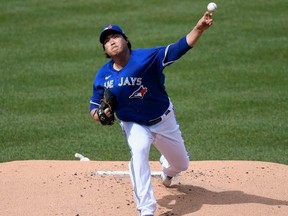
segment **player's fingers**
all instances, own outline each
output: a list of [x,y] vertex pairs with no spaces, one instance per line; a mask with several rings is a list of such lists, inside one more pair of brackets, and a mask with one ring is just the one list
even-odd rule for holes
[[213,20],[210,14],[208,14],[208,18],[207,16],[204,20],[205,25],[210,26],[213,24]]
[[204,17],[204,20],[207,20],[212,19],[212,14],[207,11],[204,13],[203,19]]
[[111,117],[112,114],[110,108],[106,108],[104,111],[104,112],[107,117]]

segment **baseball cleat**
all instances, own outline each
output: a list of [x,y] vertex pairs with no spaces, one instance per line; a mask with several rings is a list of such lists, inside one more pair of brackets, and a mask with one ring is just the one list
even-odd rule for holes
[[160,162],[162,166],[162,167],[167,168],[170,166],[168,162],[164,156],[162,154],[160,158]]
[[[172,178],[174,177],[167,176],[162,170],[161,176],[162,180],[162,184],[166,187],[170,187],[170,186],[172,182]],[[170,166],[168,162],[164,156],[162,155],[161,154],[160,160],[161,166],[162,164],[162,169],[165,168],[169,167]]]
[[166,187],[170,187],[172,182],[172,178],[174,177],[167,176],[163,171],[161,174],[162,182],[162,184]]

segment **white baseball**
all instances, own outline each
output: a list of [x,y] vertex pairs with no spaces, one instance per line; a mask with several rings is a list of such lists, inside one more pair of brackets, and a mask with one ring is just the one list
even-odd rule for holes
[[208,4],[207,7],[208,12],[215,12],[217,8],[217,7],[216,3],[212,2]]

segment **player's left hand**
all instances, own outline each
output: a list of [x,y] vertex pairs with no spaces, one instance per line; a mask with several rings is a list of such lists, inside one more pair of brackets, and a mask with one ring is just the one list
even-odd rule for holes
[[213,21],[212,17],[208,11],[206,12],[205,12],[201,19],[200,19],[196,25],[196,28],[201,31],[205,31],[206,30],[211,26],[213,25]]

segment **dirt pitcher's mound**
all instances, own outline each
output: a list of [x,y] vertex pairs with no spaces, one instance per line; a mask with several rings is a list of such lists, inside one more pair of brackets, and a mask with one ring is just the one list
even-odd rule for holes
[[[127,171],[128,162],[70,161],[17,161],[0,164],[0,215],[11,216],[53,216],[57,215],[70,216],[110,216],[127,215],[132,216],[137,214],[132,192],[129,176],[125,174],[121,175],[98,175],[95,171]],[[155,216],[178,215],[229,216],[241,215],[254,216],[283,216],[288,214],[288,166],[279,164],[263,162],[233,161],[198,161],[200,162],[190,162],[190,168],[175,179],[171,188],[166,188],[161,184],[160,177],[156,176],[152,178],[154,191],[158,203],[158,207]],[[150,162],[152,171],[160,171],[161,167],[158,162]]]

